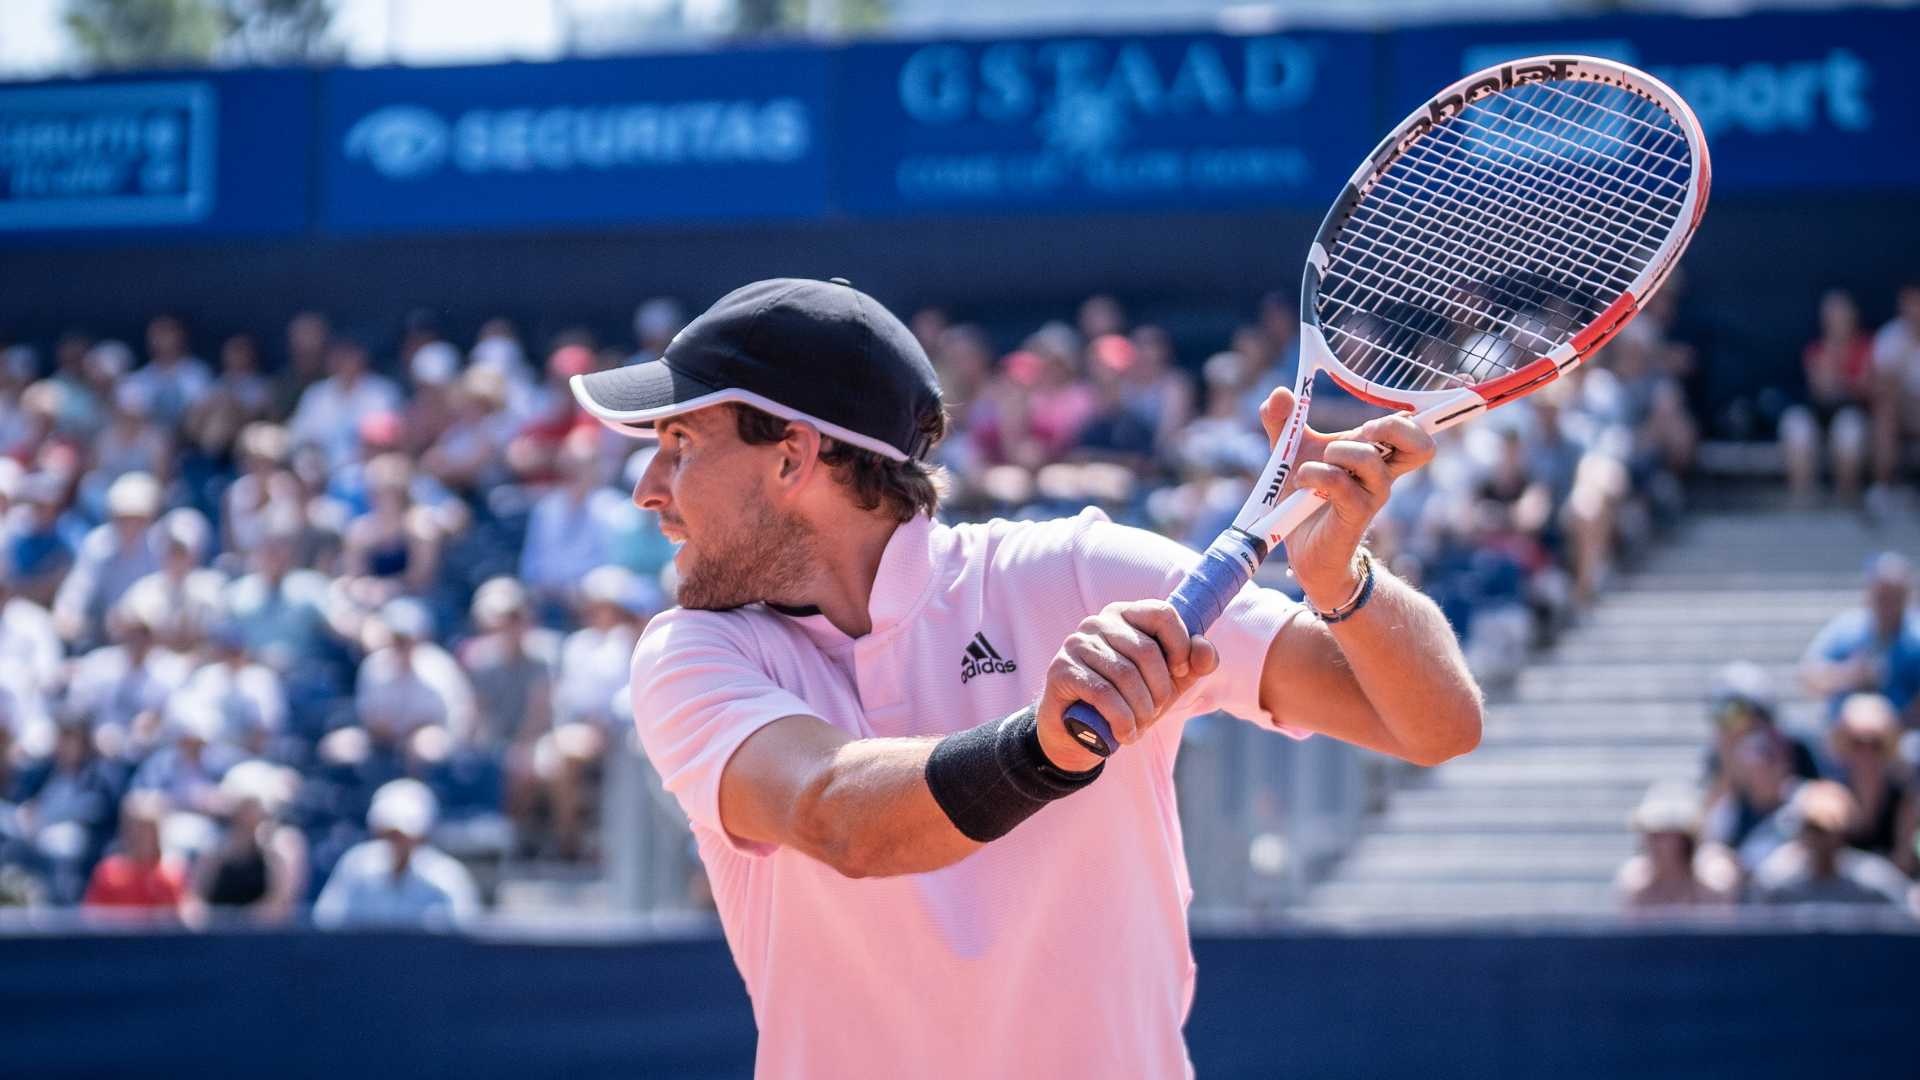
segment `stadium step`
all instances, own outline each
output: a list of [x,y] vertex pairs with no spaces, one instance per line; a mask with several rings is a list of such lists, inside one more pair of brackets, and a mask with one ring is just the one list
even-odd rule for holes
[[1812,727],[1821,706],[1801,696],[1795,667],[1808,641],[1829,618],[1859,602],[1859,571],[1873,552],[1892,548],[1920,557],[1920,514],[1870,527],[1855,513],[1774,509],[1765,506],[1695,514],[1633,570],[1620,574],[1590,611],[1520,673],[1503,699],[1489,705],[1481,748],[1471,755],[1425,771],[1392,795],[1342,857],[1290,912],[1305,924],[1378,918],[1447,920],[1604,914],[1617,908],[1611,879],[1637,846],[1628,820],[1652,782],[1696,780],[1713,731],[1706,707],[1717,671],[1738,658],[1762,664],[1774,681],[1784,725]]

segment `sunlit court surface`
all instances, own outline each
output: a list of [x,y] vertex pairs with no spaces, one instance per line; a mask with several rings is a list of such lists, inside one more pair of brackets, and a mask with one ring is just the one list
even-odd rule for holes
[[11,0],[0,4],[0,1076],[1521,1078],[1906,1076],[1920,953],[1920,5],[1546,0],[1021,0]]

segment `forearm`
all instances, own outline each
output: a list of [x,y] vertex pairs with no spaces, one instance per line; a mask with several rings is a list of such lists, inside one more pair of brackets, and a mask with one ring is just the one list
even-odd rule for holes
[[816,776],[802,789],[795,808],[791,842],[802,851],[851,877],[878,877],[929,871],[955,863],[983,846],[961,834],[936,801],[926,781],[927,761],[938,741],[924,738],[878,738],[847,741],[833,752]]
[[[1396,755],[1418,764],[1431,765],[1472,750],[1479,742],[1482,720],[1481,697],[1452,629],[1434,602],[1375,562],[1373,593],[1364,606],[1348,618],[1326,626],[1358,689]],[[1309,587],[1308,600],[1319,610],[1330,610],[1352,598],[1355,583],[1351,580],[1325,589]]]

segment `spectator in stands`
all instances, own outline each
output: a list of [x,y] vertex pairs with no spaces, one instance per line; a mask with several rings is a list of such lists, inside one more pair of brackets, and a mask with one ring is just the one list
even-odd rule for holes
[[396,411],[401,403],[397,388],[386,378],[369,370],[369,350],[362,341],[340,335],[330,342],[326,352],[329,374],[304,390],[288,425],[296,444],[310,444],[322,448],[330,464],[337,466],[352,460],[357,450],[361,423],[371,414]]
[[508,410],[509,385],[505,376],[495,369],[475,367],[467,372],[449,394],[451,413],[447,424],[422,458],[421,466],[447,488],[467,498],[480,498],[511,478],[506,468],[505,450],[517,427],[517,418]]
[[374,608],[399,595],[423,596],[429,593],[437,580],[445,535],[441,517],[415,500],[412,465],[404,455],[383,454],[368,463],[366,479],[370,508],[349,522],[344,537],[342,559],[348,594],[363,607]]
[[282,508],[263,515],[257,545],[247,552],[251,572],[230,584],[226,596],[227,611],[250,652],[288,678],[325,654],[329,629],[327,614],[329,583],[325,575],[297,564],[297,551],[302,525],[298,510]]
[[1156,448],[1157,430],[1154,418],[1143,409],[1129,375],[1138,362],[1138,351],[1131,340],[1115,333],[1091,340],[1087,348],[1090,382],[1096,396],[1093,413],[1080,433],[1074,457],[1080,459],[1110,462],[1136,470],[1148,469]]
[[189,695],[177,695],[165,706],[166,722],[170,740],[148,755],[133,776],[131,790],[160,792],[174,810],[212,818],[219,813],[219,785],[226,772],[242,760],[237,749],[222,741],[224,719],[212,703]]
[[212,460],[225,461],[231,453],[237,436],[247,425],[266,419],[272,404],[272,386],[260,370],[258,343],[250,334],[236,334],[226,339],[221,348],[221,372],[202,397],[189,405],[183,430],[189,442],[199,453]]
[[212,529],[201,512],[184,506],[164,514],[150,531],[149,544],[160,549],[160,568],[130,585],[126,595],[135,603],[144,603],[148,610],[165,613],[156,633],[159,645],[184,655],[194,652],[204,640],[206,630],[222,615],[226,577],[217,570],[201,565],[212,543]]
[[591,348],[576,342],[559,345],[548,358],[545,381],[527,394],[520,430],[508,446],[507,462],[513,473],[526,483],[546,483],[555,479],[556,460],[568,435],[580,427],[597,430],[572,397],[568,384],[572,376],[595,370],[597,362]]
[[1161,454],[1172,451],[1180,433],[1193,418],[1195,407],[1193,383],[1179,368],[1171,335],[1162,326],[1144,325],[1134,330],[1130,339],[1135,360],[1122,371],[1131,407],[1151,426],[1154,446]]
[[307,390],[327,375],[328,353],[332,338],[332,327],[326,316],[314,311],[302,311],[290,318],[286,331],[286,360],[273,380],[268,415],[275,418],[285,418],[293,414]]
[[1793,800],[1798,824],[1797,836],[1767,857],[1753,876],[1752,897],[1762,904],[1823,903],[1907,906],[1911,884],[1889,860],[1848,846],[1845,838],[1855,830],[1861,810],[1844,785],[1823,780],[1806,783]]
[[71,713],[59,719],[52,755],[22,772],[16,791],[18,801],[7,823],[0,830],[0,864],[17,863],[34,869],[47,881],[49,898],[58,905],[78,903],[94,865],[112,836],[126,779],[117,766],[97,754],[90,725],[83,715]]
[[388,602],[380,611],[378,622],[387,636],[387,644],[370,652],[359,668],[354,699],[360,722],[376,742],[400,743],[422,726],[443,726],[459,739],[470,739],[475,731],[476,709],[472,685],[453,658],[432,640],[432,615],[423,603],[407,597]]
[[468,355],[468,371],[490,371],[498,374],[507,386],[510,406],[518,408],[525,393],[532,389],[536,375],[528,361],[517,330],[512,321],[503,317],[494,317],[482,323],[473,346]]
[[273,669],[251,658],[244,633],[238,624],[228,620],[211,626],[208,637],[210,656],[188,679],[183,689],[183,695],[208,704],[222,718],[218,739],[253,756],[267,755],[273,748],[273,741],[287,729],[288,703],[282,680]]
[[1823,449],[1833,471],[1836,494],[1846,502],[1858,497],[1869,443],[1869,423],[1866,410],[1873,392],[1871,339],[1862,328],[1858,309],[1849,293],[1832,289],[1820,301],[1820,334],[1802,350],[1806,385],[1804,402],[1790,407],[1780,418],[1780,436],[1786,460],[1790,492],[1798,502],[1810,502],[1815,494]]
[[129,375],[124,385],[137,388],[147,404],[155,422],[167,430],[177,429],[193,404],[202,399],[212,385],[212,374],[204,362],[191,354],[184,324],[177,316],[163,314],[150,320],[146,333],[148,362]]
[[1640,837],[1641,850],[1621,867],[1615,878],[1615,889],[1626,908],[1648,909],[1727,904],[1734,900],[1739,880],[1738,870],[1720,847],[1700,848],[1699,795],[1691,789],[1657,784],[1651,787],[1632,815],[1631,826]]
[[538,749],[536,770],[545,781],[555,845],[561,858],[578,858],[584,851],[590,808],[587,800],[593,775],[607,749],[609,732],[624,735],[633,722],[629,711],[622,706],[621,692],[627,681],[631,655],[647,611],[659,601],[647,592],[645,583],[623,567],[607,566],[594,569],[581,580],[579,596],[581,628],[568,636],[562,645],[553,695],[554,728]]
[[1911,609],[1914,569],[1904,557],[1890,552],[1877,556],[1869,563],[1864,606],[1834,616],[1813,639],[1801,662],[1802,680],[1810,692],[1828,700],[1830,715],[1837,716],[1841,703],[1850,693],[1863,692],[1882,694],[1902,716],[1906,727],[1920,726],[1920,616]]
[[0,667],[19,687],[36,695],[48,695],[58,689],[63,675],[64,651],[50,614],[45,608],[15,591],[11,551],[0,548]]
[[1735,744],[1728,760],[1728,785],[1708,808],[1704,838],[1733,852],[1744,870],[1751,873],[1778,848],[1792,838],[1798,826],[1791,802],[1803,783],[1792,774],[1788,754],[1780,741],[1766,732],[1754,732]]
[[76,649],[88,647],[99,638],[106,613],[117,604],[134,582],[159,569],[159,559],[148,533],[161,508],[160,485],[146,472],[131,472],[116,480],[106,494],[106,510],[111,520],[89,531],[53,601],[52,613],[61,636]]
[[1915,818],[1920,809],[1909,768],[1898,758],[1899,724],[1891,705],[1881,695],[1860,693],[1846,697],[1830,737],[1835,778],[1845,785],[1854,798],[1859,812],[1845,838],[1849,846],[1896,860],[1907,871],[1912,871]]
[[433,340],[416,349],[407,363],[408,391],[402,417],[401,445],[409,454],[418,455],[440,438],[454,417],[454,387],[461,374],[461,354],[457,348],[445,341]]
[[12,514],[7,533],[9,576],[16,594],[44,607],[50,607],[74,561],[80,543],[70,537],[69,523],[64,514],[69,483],[62,477],[45,471],[26,474],[19,484],[20,504]]
[[138,598],[115,606],[108,623],[110,643],[89,651],[73,663],[65,701],[114,738],[132,738],[143,743],[158,735],[162,711],[172,694],[183,685],[190,669],[186,659],[158,645],[157,632],[169,615],[149,598]]
[[90,909],[168,919],[175,917],[184,893],[186,868],[178,858],[162,853],[161,830],[170,808],[163,793],[150,791],[131,794],[121,804],[117,851],[104,857],[94,870],[86,890],[84,904]]
[[300,830],[279,819],[297,788],[298,778],[291,770],[262,761],[242,761],[227,772],[219,787],[220,817],[223,827],[220,843],[197,860],[182,908],[189,925],[203,926],[212,918],[241,918],[256,924],[279,924],[291,921],[307,891],[308,853],[306,841]]
[[664,351],[667,345],[686,323],[684,312],[679,303],[671,298],[657,297],[645,301],[636,308],[633,324],[637,349],[627,361],[631,364],[646,363],[658,358]]
[[605,484],[598,452],[598,435],[591,430],[581,429],[568,436],[554,462],[561,483],[534,503],[519,564],[519,576],[545,611],[570,608],[576,600],[576,591],[589,571],[610,562],[609,539],[621,525],[628,499]]
[[136,473],[153,477],[166,487],[175,467],[175,443],[171,427],[158,422],[151,414],[150,388],[128,380],[117,383],[109,400],[113,405],[106,426],[88,441],[92,468],[82,476],[79,495],[82,508],[92,513],[101,509],[112,484],[121,478]]
[[1710,701],[1710,711],[1714,727],[1714,740],[1705,753],[1703,772],[1711,800],[1728,792],[1730,772],[1725,766],[1740,743],[1757,733],[1775,741],[1786,755],[1791,775],[1804,781],[1820,777],[1818,761],[1806,743],[1780,729],[1776,720],[1777,697],[1766,669],[1747,661],[1736,661],[1723,666],[1716,675]]
[[553,677],[560,647],[557,633],[533,624],[530,596],[522,584],[511,577],[497,577],[486,582],[475,592],[471,617],[480,633],[463,644],[458,656],[474,687],[478,709],[475,741],[504,760],[506,809],[523,836],[532,836],[533,820],[541,800],[541,783],[535,768],[535,748],[552,728]]
[[1897,314],[1875,336],[1873,347],[1875,390],[1873,397],[1874,459],[1874,480],[1876,488],[1869,500],[1869,507],[1884,506],[1902,473],[1903,457],[1915,438],[1920,438],[1920,279],[1903,284],[1897,292]]
[[1105,294],[1095,294],[1086,298],[1078,308],[1076,321],[1080,337],[1089,342],[1107,335],[1125,336],[1130,328],[1125,310],[1115,297]]
[[282,425],[257,421],[242,428],[236,440],[237,457],[243,471],[227,487],[221,499],[224,550],[242,557],[264,541],[267,521],[274,515],[299,517],[305,514],[305,495],[299,480],[288,468],[292,449],[290,435]]
[[478,892],[466,868],[428,843],[438,810],[433,793],[420,781],[403,778],[384,785],[373,797],[366,824],[375,837],[351,848],[340,858],[314,905],[314,924],[328,929],[359,929],[388,927],[457,928],[479,913]]

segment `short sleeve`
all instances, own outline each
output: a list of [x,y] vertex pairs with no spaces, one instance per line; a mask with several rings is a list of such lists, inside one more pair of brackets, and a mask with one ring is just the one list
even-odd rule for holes
[[1854,612],[1842,612],[1829,620],[1810,642],[1804,657],[1805,661],[1820,661],[1836,663],[1846,660],[1860,648],[1859,636],[1852,625],[1857,621]]
[[[1261,676],[1272,641],[1304,610],[1299,603],[1275,591],[1248,582],[1205,635],[1220,652],[1220,668],[1191,691],[1193,698],[1181,711],[1191,716],[1221,710],[1298,739],[1308,737],[1309,730],[1279,724],[1260,703]],[[1111,603],[1168,596],[1201,556],[1161,534],[1113,523],[1096,509],[1089,509],[1074,519],[1073,551],[1077,582],[1088,610],[1096,611]]]
[[785,717],[818,714],[797,696],[777,686],[752,658],[741,636],[747,632],[726,625],[724,616],[676,608],[650,621],[636,648],[632,667],[631,694],[638,734],[649,760],[691,821],[724,837],[737,852],[754,855],[769,854],[773,846],[745,842],[729,835],[722,825],[719,804],[720,781],[725,767],[743,742],[761,727]]

